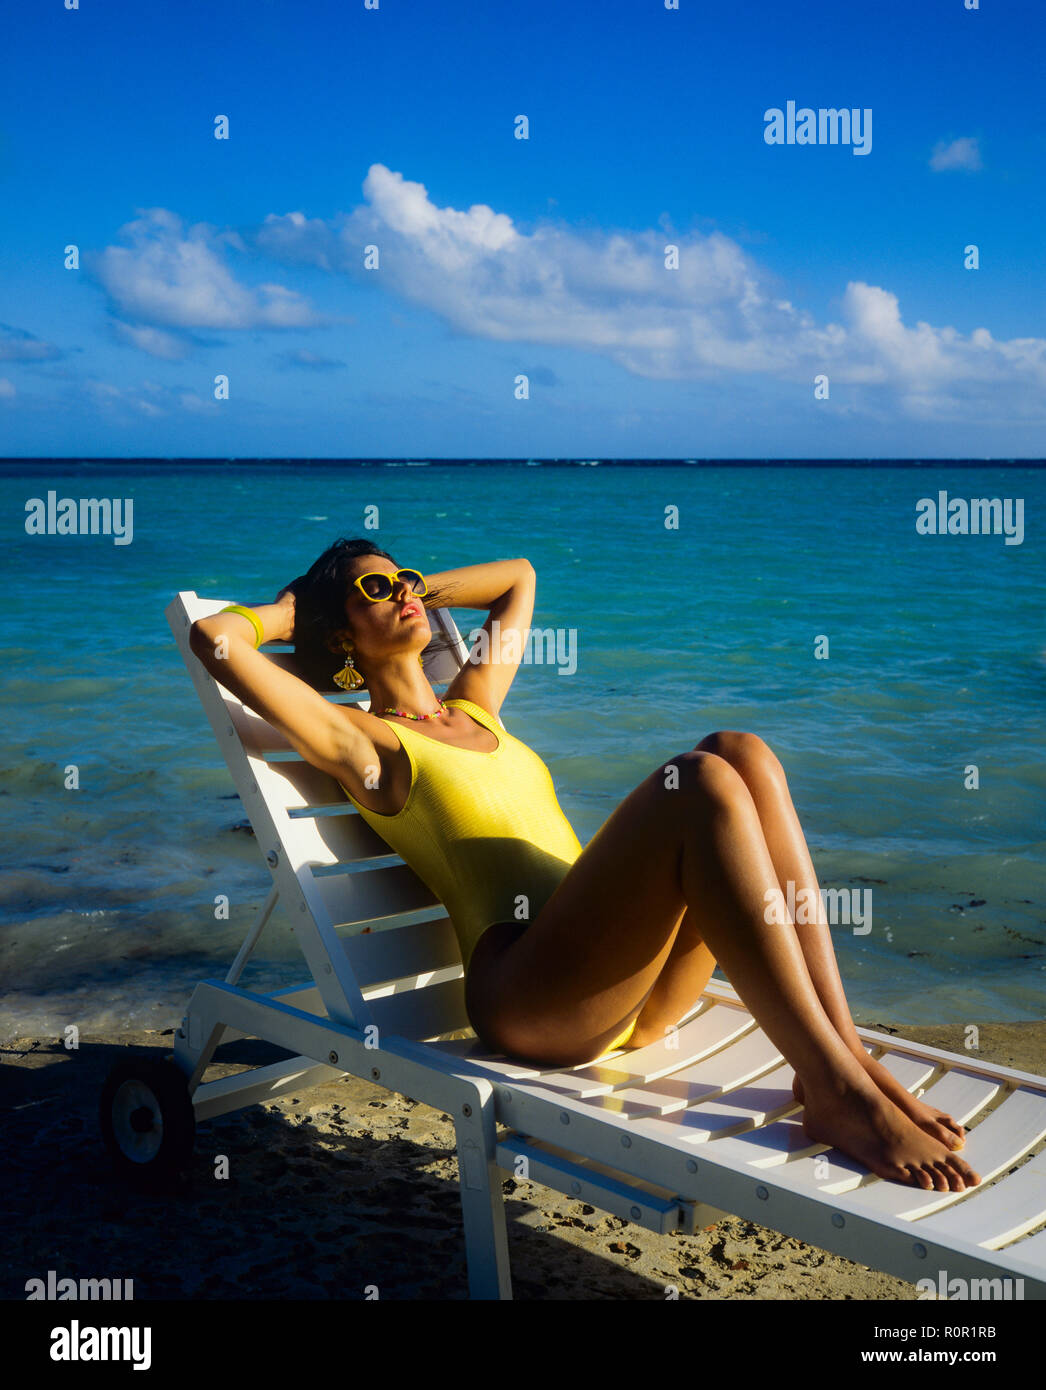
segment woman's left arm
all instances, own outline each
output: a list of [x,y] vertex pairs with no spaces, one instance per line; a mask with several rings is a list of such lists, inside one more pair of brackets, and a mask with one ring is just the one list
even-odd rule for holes
[[433,607],[450,606],[490,610],[473,650],[479,659],[466,661],[444,694],[444,699],[468,699],[496,716],[516,674],[524,651],[533,613],[536,591],[536,571],[525,557],[459,568],[425,576],[430,588],[440,590]]

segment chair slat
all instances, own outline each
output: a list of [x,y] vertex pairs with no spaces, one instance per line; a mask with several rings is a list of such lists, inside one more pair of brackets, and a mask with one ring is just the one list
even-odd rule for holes
[[[637,1115],[634,1120],[635,1133],[668,1141],[673,1144],[702,1145],[711,1142],[718,1153],[721,1145],[734,1142],[732,1135],[742,1134],[747,1146],[735,1153],[736,1162],[754,1168],[783,1161],[789,1153],[811,1148],[809,1142],[797,1121],[781,1120],[752,1129],[743,1116],[727,1116],[722,1107],[725,1102],[713,1101],[708,1106],[698,1105],[660,1116]],[[784,1096],[786,1092],[775,1090],[774,1094]]]
[[786,1063],[756,1077],[745,1085],[722,1094],[719,1098],[702,1103],[695,1114],[695,1123],[706,1129],[710,1137],[762,1125],[795,1108],[797,1104],[792,1091],[794,1070]]
[[593,1098],[589,1103],[595,1108],[624,1117],[632,1119],[648,1116],[661,1116],[688,1109],[688,1100],[682,1096],[672,1096],[663,1089],[659,1091],[648,1091],[643,1088],[624,1088]]
[[423,908],[440,905],[439,900],[407,865],[397,864],[366,872],[316,877],[314,882],[334,925],[356,925]]
[[[750,1015],[739,1009],[712,1003],[703,1006],[700,1014],[683,1023],[675,1035],[679,1048],[666,1050],[662,1043],[623,1053],[612,1060],[584,1065],[568,1070],[546,1070],[489,1052],[479,1040],[441,1042],[437,1046],[451,1055],[480,1065],[505,1078],[540,1078],[541,1084],[551,1091],[578,1099],[601,1096],[646,1080],[651,1071],[661,1074],[667,1071],[666,1054],[673,1059],[672,1066],[685,1065],[689,1059],[697,1059],[755,1024]],[[647,1057],[646,1066],[635,1067],[635,1058]]]
[[421,1040],[470,1026],[465,1004],[463,976],[425,988],[405,993],[392,994],[375,1000],[369,1005],[380,1034],[398,1034],[412,1039]]
[[702,1094],[694,1096],[694,1100],[706,1099],[737,1087],[777,1065],[782,1059],[779,1050],[761,1030],[754,1029],[717,1052],[712,1056],[665,1079],[673,1087],[693,1087]]
[[1001,1091],[1000,1083],[980,1074],[967,1072],[954,1067],[922,1094],[922,1101],[945,1111],[961,1124],[966,1125]]
[[434,987],[440,984],[461,978],[461,968],[459,964],[440,970],[429,970],[419,974],[407,976],[367,988],[365,994],[368,1000],[387,998],[395,994],[403,994]]
[[[697,1060],[754,1026],[754,1022],[745,1011],[704,1001],[694,1016],[682,1022],[674,1035],[679,1047],[666,1049],[661,1042],[646,1048],[622,1052],[608,1060],[579,1066],[568,1070],[546,1070],[489,1052],[477,1041],[439,1044],[456,1056],[483,1065],[507,1077],[538,1077],[549,1090],[579,1099],[627,1091],[635,1085],[642,1085],[649,1079],[686,1065],[689,1060]],[[673,1060],[666,1064],[666,1056]]]
[[976,1201],[964,1201],[935,1216],[926,1217],[918,1228],[935,1239],[954,1236],[994,1249],[1033,1230],[1046,1219],[1046,1152],[1034,1156],[1015,1173],[1001,1180],[983,1193],[974,1190]]
[[282,836],[285,848],[297,865],[308,864],[316,866],[351,865],[391,856],[395,853],[382,838],[356,813],[351,814],[295,817],[288,821]]
[[697,1107],[763,1072],[768,1071],[781,1061],[781,1054],[760,1029],[746,1034],[703,1061],[642,1085],[617,1089],[593,1103],[611,1112],[632,1118],[644,1115],[664,1115],[676,1111]]
[[445,915],[434,920],[403,926],[392,930],[342,938],[342,945],[361,987],[366,988],[429,971],[457,966],[461,968],[460,948],[450,919]]
[[579,1078],[609,1083],[613,1088],[651,1081],[716,1052],[755,1028],[755,1021],[747,1011],[725,1004],[711,1003],[695,1017],[685,1023],[664,1042],[660,1041],[622,1053],[611,1060],[590,1063],[571,1073]]
[[430,1045],[442,1057],[446,1056],[480,1066],[494,1080],[527,1079],[538,1081],[545,1085],[549,1074],[544,1072],[537,1065],[520,1062],[497,1053],[492,1053],[480,1039],[474,1038],[441,1041]]
[[936,1064],[929,1060],[887,1050],[878,1060],[906,1089],[913,1092],[928,1081],[936,1069]]
[[252,770],[256,781],[270,808],[316,808],[328,806],[345,806],[347,800],[341,788],[333,777],[303,760],[269,763],[259,759],[252,759]]

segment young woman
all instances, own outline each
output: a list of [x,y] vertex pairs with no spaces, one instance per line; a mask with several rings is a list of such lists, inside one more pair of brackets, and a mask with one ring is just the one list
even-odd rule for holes
[[[815,923],[794,923],[784,905],[783,885],[794,883],[795,900],[821,903],[819,886],[781,764],[764,742],[751,733],[716,732],[659,765],[629,794],[583,850],[559,806],[547,767],[495,720],[515,676],[535,602],[535,570],[525,558],[468,566],[425,578],[366,541],[341,540],[270,604],[218,614],[193,624],[192,650],[222,684],[282,732],[303,758],[337,778],[361,813],[443,901],[462,945],[468,1018],[488,1048],[541,1066],[581,1065],[617,1047],[655,1043],[685,1015],[702,993],[718,961],[752,1014],[795,1071],[805,1131],[812,1140],[837,1147],[885,1179],[941,1191],[961,1191],[981,1181],[961,1156],[963,1126],[914,1097],[864,1051],[850,1016],[823,911]],[[450,605],[487,610],[486,642],[514,631],[520,640],[464,665],[439,700],[419,661],[432,636],[425,609]],[[304,681],[272,664],[255,649],[262,642],[293,642]],[[343,688],[368,688],[371,712],[323,699],[335,675]]]

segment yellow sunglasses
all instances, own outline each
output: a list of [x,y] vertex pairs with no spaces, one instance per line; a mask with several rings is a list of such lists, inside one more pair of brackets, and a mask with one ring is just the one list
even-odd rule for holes
[[372,572],[359,576],[354,580],[354,584],[368,601],[377,602],[389,600],[393,595],[395,583],[401,580],[405,582],[413,593],[419,596],[427,595],[428,589],[424,576],[415,569],[403,568],[393,573],[387,572]]

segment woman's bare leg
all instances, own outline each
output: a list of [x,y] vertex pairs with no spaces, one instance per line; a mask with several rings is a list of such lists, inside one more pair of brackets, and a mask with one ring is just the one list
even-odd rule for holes
[[[793,924],[815,989],[826,1012],[840,1036],[880,1089],[917,1123],[949,1147],[962,1148],[965,1130],[952,1116],[917,1099],[877,1061],[868,1056],[858,1036],[844,992],[817,878],[781,764],[763,740],[750,733],[717,732],[703,739],[696,747],[724,758],[742,777],[752,796],[779,883],[784,892],[793,883],[793,901],[809,906],[814,920],[800,920]],[[794,1090],[797,1100],[803,1102],[803,1084],[797,1076]]]
[[766,891],[780,889],[752,796],[739,775],[722,757],[693,750],[674,759],[679,786],[667,783],[665,767],[652,774],[621,804],[585,849],[531,925],[499,950],[474,954],[465,996],[479,1036],[505,1052],[542,1065],[573,1065],[593,1059],[647,1000],[673,948],[687,907],[702,937],[761,1026],[804,1081],[806,1093],[804,1127],[813,1140],[840,1148],[882,1177],[941,1191],[960,1191],[980,1181],[969,1165],[909,1119],[877,1088],[834,1027],[817,995],[795,931],[766,922]]
[[682,916],[667,960],[640,1012],[628,1046],[630,1050],[663,1040],[696,1003],[705,990],[716,966],[716,960],[702,936],[694,913],[688,907]]

